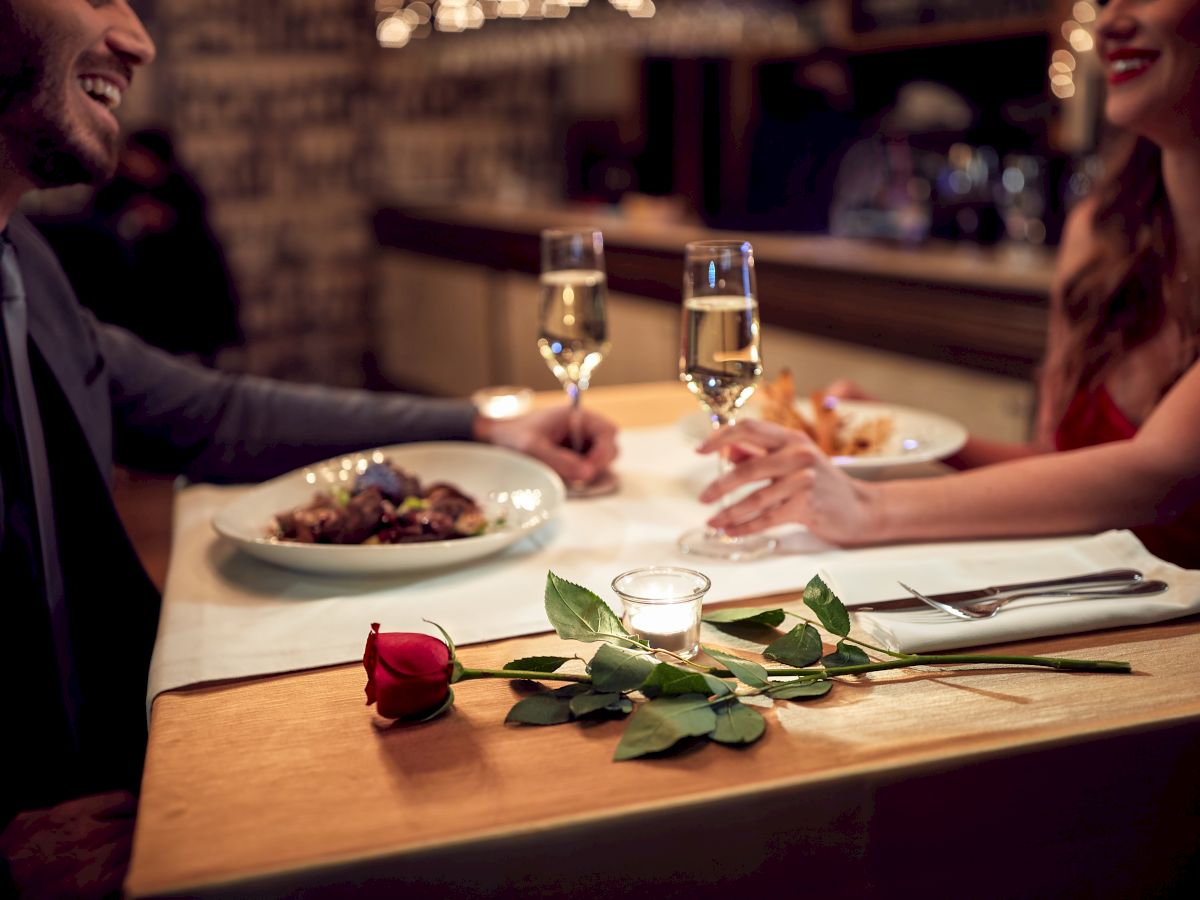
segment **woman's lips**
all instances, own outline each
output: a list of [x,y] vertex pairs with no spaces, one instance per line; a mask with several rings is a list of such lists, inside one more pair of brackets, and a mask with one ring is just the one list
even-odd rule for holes
[[1158,52],[1127,49],[1115,50],[1107,55],[1108,71],[1108,83],[1112,85],[1119,84],[1135,78],[1143,74],[1151,67],[1158,57]]

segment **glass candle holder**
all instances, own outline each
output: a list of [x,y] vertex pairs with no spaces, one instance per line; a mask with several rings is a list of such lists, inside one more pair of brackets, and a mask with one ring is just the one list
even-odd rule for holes
[[650,648],[667,650],[687,659],[698,654],[702,600],[712,584],[706,575],[696,571],[678,567],[656,566],[636,569],[621,574],[613,580],[612,587],[623,603],[625,625],[633,633],[649,642]]
[[472,393],[471,400],[477,411],[485,417],[498,419],[518,417],[532,409],[533,393],[529,388],[508,385],[483,388]]

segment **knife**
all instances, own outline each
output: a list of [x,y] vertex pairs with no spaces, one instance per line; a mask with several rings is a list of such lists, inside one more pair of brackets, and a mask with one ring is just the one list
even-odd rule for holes
[[[1048,580],[986,587],[973,590],[927,595],[938,602],[954,605],[991,598],[1001,597],[1008,594],[1041,590],[1059,590],[1065,588],[1086,588],[1112,586],[1126,586],[1142,581],[1144,576],[1140,571],[1129,569],[1113,569],[1099,572]],[[852,605],[846,604],[850,612],[868,612],[919,609],[929,609],[927,604],[913,597],[893,599]]]

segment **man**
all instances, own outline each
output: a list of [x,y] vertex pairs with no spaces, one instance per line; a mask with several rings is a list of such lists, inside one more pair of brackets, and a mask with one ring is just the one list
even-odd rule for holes
[[29,189],[102,181],[113,174],[120,132],[113,114],[137,69],[153,60],[154,46],[127,0],[8,0],[0,6],[0,308],[0,597],[6,765],[0,784],[0,890],[76,896],[118,891],[129,853],[134,803],[145,736],[144,691],[158,602],[115,515],[107,489],[112,462],[210,480],[259,480],[320,458],[368,446],[407,440],[473,438],[513,447],[546,461],[569,480],[590,481],[615,458],[614,428],[586,412],[584,425],[590,448],[584,456],[566,450],[569,414],[566,407],[515,420],[487,420],[459,402],[296,386],[202,370],[149,347],[125,331],[100,324],[80,309],[52,253],[15,207]]

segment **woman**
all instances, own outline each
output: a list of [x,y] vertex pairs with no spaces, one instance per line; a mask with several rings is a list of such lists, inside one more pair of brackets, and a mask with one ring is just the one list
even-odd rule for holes
[[709,438],[700,452],[729,451],[737,465],[706,488],[700,498],[709,502],[749,482],[770,482],[711,518],[710,524],[736,536],[786,523],[801,523],[823,539],[847,546],[899,541],[1091,532],[1117,527],[1133,527],[1152,552],[1185,566],[1200,567],[1200,322],[1200,49],[1200,3],[1195,0],[1114,0],[1103,7],[1096,24],[1097,52],[1108,73],[1105,118],[1124,132],[1125,145],[1110,161],[1107,179],[1070,215],[1057,264],[1036,442],[1029,445],[1002,445],[973,438],[952,463],[971,470],[930,479],[870,483],[854,480],[832,465],[802,433],[748,419]]

